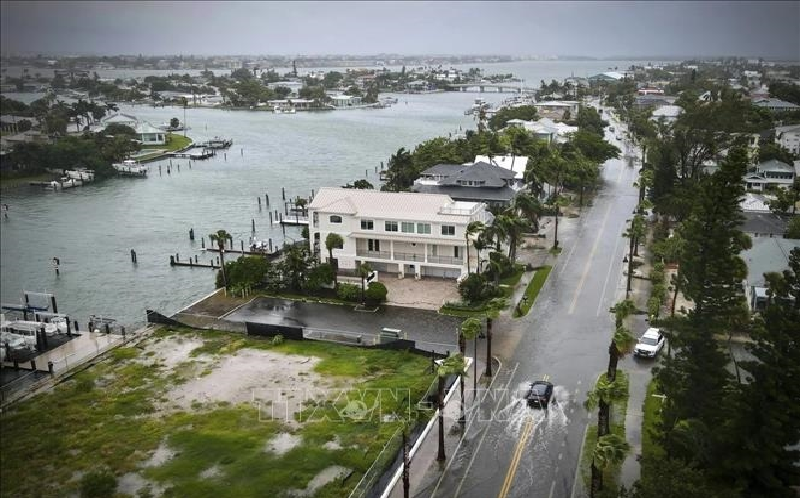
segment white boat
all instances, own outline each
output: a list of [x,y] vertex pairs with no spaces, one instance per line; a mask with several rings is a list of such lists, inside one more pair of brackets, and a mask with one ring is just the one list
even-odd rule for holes
[[62,189],[71,188],[83,185],[83,181],[66,177],[62,177],[60,180],[60,188]]
[[131,176],[146,177],[148,170],[147,166],[142,165],[133,160],[125,160],[121,163],[113,163],[112,166],[118,173],[124,176]]
[[77,169],[75,170],[66,170],[64,173],[66,177],[71,179],[80,180],[84,182],[89,182],[94,181],[95,174],[93,170]]

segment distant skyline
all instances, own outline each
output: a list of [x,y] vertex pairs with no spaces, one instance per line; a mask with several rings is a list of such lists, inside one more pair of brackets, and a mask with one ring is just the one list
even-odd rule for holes
[[800,60],[800,1],[636,2],[207,2],[4,1],[0,3],[0,36],[3,54],[23,53],[116,55],[121,54],[161,55],[166,54],[230,55],[237,54],[340,54],[369,55],[381,53],[412,54],[450,54],[567,55],[596,57],[683,56],[748,56]]

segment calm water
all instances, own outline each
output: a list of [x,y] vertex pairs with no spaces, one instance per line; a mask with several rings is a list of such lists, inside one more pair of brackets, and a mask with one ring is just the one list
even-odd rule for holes
[[[375,169],[400,147],[411,148],[426,139],[473,127],[473,119],[463,114],[477,94],[399,95],[400,103],[383,110],[363,110],[277,115],[266,112],[242,112],[199,109],[187,110],[188,135],[198,142],[216,135],[233,138],[234,146],[224,155],[188,166],[187,160],[173,160],[172,174],[166,175],[166,161],[162,161],[163,176],[158,176],[158,163],[151,163],[151,173],[148,179],[117,179],[56,193],[27,189],[1,194],[0,200],[10,206],[9,219],[0,221],[0,297],[3,302],[19,302],[22,290],[56,292],[60,310],[84,321],[91,313],[114,317],[128,324],[142,323],[146,308],[172,313],[213,290],[215,281],[211,269],[169,268],[169,255],[179,253],[182,259],[196,254],[206,263],[212,257],[201,252],[200,237],[223,228],[234,235],[235,245],[250,237],[251,219],[255,219],[257,238],[284,241],[281,230],[269,231],[266,205],[259,212],[257,198],[268,193],[273,209],[281,209],[281,187],[285,187],[287,196],[305,195],[322,186],[337,186],[364,177],[377,184]],[[628,62],[599,61],[593,62],[526,62],[486,67],[493,72],[513,72],[534,81],[598,72],[614,65],[627,68]],[[121,106],[121,110],[157,125],[175,116],[183,120],[183,109]],[[61,260],[61,276],[56,276],[50,263],[55,255]],[[498,102],[509,95],[482,94],[487,101]],[[138,265],[130,264],[130,248],[137,251]],[[288,238],[299,238],[299,229],[286,229]],[[189,229],[194,228],[198,240],[193,243],[187,238]]]
[[[56,292],[60,309],[83,319],[91,314],[102,314],[130,323],[142,322],[145,308],[173,312],[214,289],[213,272],[209,269],[169,268],[169,255],[179,253],[182,258],[197,254],[206,262],[210,259],[200,249],[200,237],[222,228],[234,234],[235,245],[249,237],[251,219],[255,219],[258,238],[283,240],[281,231],[269,231],[267,210],[258,211],[257,197],[269,194],[273,210],[281,208],[281,187],[286,187],[287,198],[326,186],[337,186],[364,177],[377,184],[376,167],[400,147],[411,148],[423,140],[474,125],[471,117],[462,115],[475,95],[442,94],[400,96],[400,103],[384,110],[362,110],[277,115],[267,112],[239,112],[198,109],[188,109],[189,136],[199,141],[217,135],[234,138],[233,148],[211,160],[193,162],[190,170],[186,160],[173,160],[172,175],[166,175],[166,161],[162,161],[163,176],[159,177],[157,163],[151,163],[151,173],[148,179],[117,179],[61,192],[49,192],[32,189],[3,193],[0,199],[10,207],[9,219],[0,221],[0,266],[2,302],[19,302],[21,290]],[[156,109],[124,106],[121,110],[158,124],[176,116],[183,120],[183,110],[175,108]],[[50,263],[55,255],[61,259],[61,275],[56,277]],[[137,250],[138,265],[131,264],[129,250]],[[300,238],[298,229],[287,229],[288,237]],[[192,244],[187,237],[193,227],[198,239]]]

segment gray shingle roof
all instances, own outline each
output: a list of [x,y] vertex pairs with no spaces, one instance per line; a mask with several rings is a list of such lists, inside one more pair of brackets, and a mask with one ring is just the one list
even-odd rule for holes
[[748,275],[747,280],[749,285],[753,285],[760,286],[764,284],[764,279],[763,274],[770,272],[780,272],[785,269],[788,269],[788,257],[791,250],[796,247],[800,247],[800,240],[796,239],[772,238],[759,238],[753,240],[753,246],[748,250],[742,252],[741,256],[748,268]]
[[425,170],[420,174],[423,176],[440,176],[445,177],[440,183],[441,186],[458,186],[460,182],[473,181],[481,181],[485,182],[485,187],[491,187],[498,188],[502,187],[515,178],[516,173],[511,170],[483,162],[479,162],[469,165],[439,164]]
[[794,172],[794,167],[786,163],[774,159],[768,161],[760,163],[757,168],[762,171],[777,171]]
[[781,216],[773,213],[757,212],[744,212],[743,215],[745,219],[741,226],[741,230],[745,233],[752,234],[758,234],[762,235],[769,234],[781,236],[786,232],[789,219],[789,217]]
[[414,191],[421,193],[446,195],[457,201],[482,202],[511,202],[518,192],[509,187],[493,188],[479,188],[454,185],[441,186],[437,185],[414,185]]

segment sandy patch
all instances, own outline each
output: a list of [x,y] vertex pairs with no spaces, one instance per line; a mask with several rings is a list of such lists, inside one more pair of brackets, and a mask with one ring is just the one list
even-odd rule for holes
[[168,447],[163,441],[159,446],[153,453],[150,457],[142,466],[145,467],[157,467],[162,465],[166,463],[173,458],[176,454],[176,452]]
[[250,402],[256,405],[265,419],[279,420],[296,427],[295,415],[303,409],[303,403],[312,398],[319,398],[324,389],[335,386],[340,387],[342,382],[340,378],[324,378],[312,370],[321,360],[316,357],[284,354],[267,350],[245,349],[219,359],[205,376],[196,376],[181,384],[172,387],[164,396],[166,406],[187,410],[197,403],[206,404],[225,402],[232,404]]
[[343,477],[349,474],[351,470],[345,467],[339,466],[330,466],[319,472],[309,483],[305,489],[297,489],[289,490],[289,493],[294,496],[303,497],[313,496],[318,489],[333,481],[338,478]]
[[122,475],[117,482],[117,493],[133,496],[137,496],[140,490],[147,488],[149,488],[152,495],[157,497],[162,495],[164,492],[164,488],[158,484],[152,481],[146,479],[137,473],[132,472]]
[[280,433],[268,441],[266,447],[266,451],[274,453],[279,456],[284,454],[296,447],[300,445],[302,441],[302,436],[294,435],[287,433]]
[[194,350],[204,345],[204,341],[200,338],[190,337],[169,337],[157,341],[149,341],[146,348],[145,353],[152,352],[156,354],[148,356],[144,356],[146,362],[161,363],[165,368],[170,370],[182,363],[199,359],[196,357],[191,357],[190,353]]
[[208,468],[202,471],[198,476],[202,479],[213,479],[219,477],[223,475],[222,469],[217,465]]

